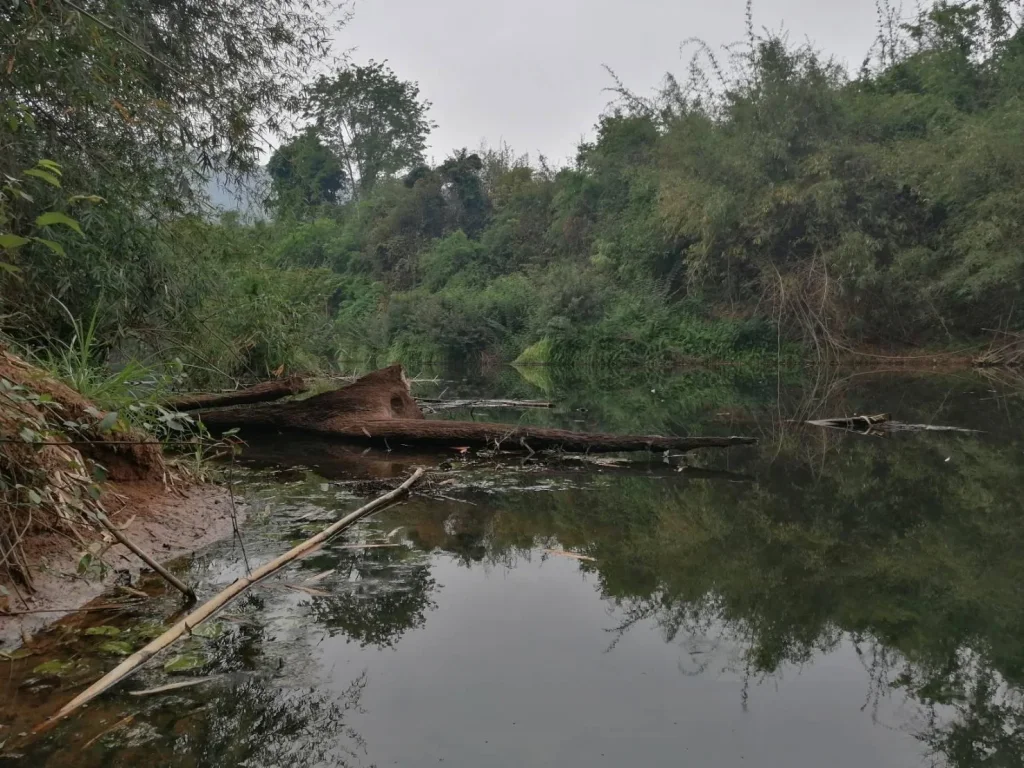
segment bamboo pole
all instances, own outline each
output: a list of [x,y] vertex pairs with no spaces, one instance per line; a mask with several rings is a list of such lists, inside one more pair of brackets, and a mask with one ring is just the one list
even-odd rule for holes
[[191,602],[195,602],[196,598],[194,590],[176,577],[138,546],[113,524],[103,513],[99,512],[96,516],[102,526],[122,544],[136,555],[170,584],[181,592]]
[[372,501],[333,524],[321,532],[256,570],[250,576],[237,580],[228,587],[181,620],[163,634],[125,660],[60,709],[54,716],[34,728],[35,733],[43,731],[110,688],[183,635],[209,618],[250,587],[271,575],[287,564],[324,543],[328,539],[347,528],[362,518],[398,500],[408,494],[409,490],[425,473],[421,467],[396,489]]

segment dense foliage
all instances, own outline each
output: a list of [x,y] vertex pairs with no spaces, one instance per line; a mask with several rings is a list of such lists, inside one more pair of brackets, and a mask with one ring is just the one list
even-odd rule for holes
[[[280,366],[311,367],[344,360],[403,359],[407,364],[465,355],[630,365],[702,357],[774,357],[800,343],[820,357],[861,345],[945,345],[1021,324],[1022,237],[1024,43],[1017,0],[939,3],[903,26],[883,10],[879,42],[861,70],[851,74],[813,49],[748,27],[746,43],[717,56],[699,43],[685,79],[668,76],[654,98],[640,97],[618,84],[615,100],[567,168],[531,163],[508,148],[455,151],[437,166],[423,164],[429,103],[385,64],[344,65],[300,83],[327,43],[323,17],[284,0],[75,5],[54,0],[5,10],[0,25],[19,44],[3,65],[5,124],[0,126],[3,172],[26,192],[29,180],[42,188],[34,199],[5,197],[5,233],[56,242],[66,256],[33,239],[0,260],[22,268],[3,283],[5,330],[26,342],[45,345],[72,332],[55,296],[79,318],[97,313],[110,354],[180,358],[205,377],[261,375]],[[194,199],[203,170],[251,171],[257,166],[259,131],[285,129],[289,113],[298,123],[269,159],[269,219],[253,222],[199,215]],[[39,179],[19,176],[41,159],[60,163],[65,190],[104,198],[74,207]],[[34,231],[41,210],[74,212],[83,230]],[[73,55],[82,67],[56,67]],[[39,86],[55,70],[55,87]]]

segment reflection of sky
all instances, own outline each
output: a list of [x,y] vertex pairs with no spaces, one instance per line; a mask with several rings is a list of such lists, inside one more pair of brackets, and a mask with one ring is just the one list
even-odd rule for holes
[[[366,712],[350,722],[367,742],[368,760],[379,765],[429,765],[443,759],[447,765],[670,766],[684,765],[819,766],[908,766],[923,762],[923,746],[911,735],[922,715],[898,692],[862,709],[870,693],[869,675],[849,641],[800,669],[790,668],[752,687],[744,710],[742,675],[735,671],[742,649],[713,627],[705,636],[666,644],[663,633],[649,621],[636,626],[609,652],[610,629],[620,622],[575,561],[553,557],[544,562],[536,555],[530,563],[521,559],[515,569],[464,567],[443,556],[434,559],[433,575],[441,587],[432,594],[438,608],[429,613],[425,626],[402,636],[395,650],[360,649],[339,636],[320,644],[321,662],[330,672],[325,684],[342,689],[365,667],[369,680],[362,704]],[[706,671],[696,675],[683,674],[700,655]]]

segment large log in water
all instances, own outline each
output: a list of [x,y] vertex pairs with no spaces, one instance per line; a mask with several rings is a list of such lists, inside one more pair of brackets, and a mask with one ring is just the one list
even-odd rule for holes
[[393,447],[418,445],[489,447],[515,451],[531,451],[551,448],[574,452],[602,452],[664,450],[688,451],[699,448],[724,447],[755,443],[756,439],[747,437],[676,437],[582,433],[565,430],[494,423],[439,420],[426,420],[409,391],[401,366],[396,365],[372,373],[341,389],[299,401],[200,411],[197,417],[210,428],[242,427],[296,429]]

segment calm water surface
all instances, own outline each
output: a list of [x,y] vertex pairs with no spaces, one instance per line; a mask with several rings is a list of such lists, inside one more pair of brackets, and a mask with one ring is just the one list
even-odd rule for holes
[[[164,595],[132,613],[66,621],[32,657],[10,662],[2,712],[8,764],[37,766],[392,766],[827,766],[1017,765],[1024,764],[1024,537],[1022,492],[1024,400],[1008,382],[981,377],[868,373],[778,377],[701,371],[631,379],[505,369],[488,375],[449,376],[416,386],[422,395],[552,398],[553,411],[474,411],[435,416],[516,421],[612,431],[757,435],[759,446],[688,457],[639,457],[624,465],[379,451],[284,436],[253,443],[230,475],[250,506],[243,544],[226,540],[180,565],[206,596],[319,529],[418,464],[439,470],[412,501],[382,513],[251,592],[209,627],[42,739],[17,737],[116,660],[110,639],[136,648],[173,616],[174,596]],[[883,411],[904,422],[971,428],[981,432],[868,435],[799,427],[802,419]],[[215,680],[199,687],[147,698],[129,694],[174,679],[162,666],[169,661]]]

